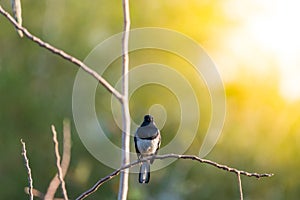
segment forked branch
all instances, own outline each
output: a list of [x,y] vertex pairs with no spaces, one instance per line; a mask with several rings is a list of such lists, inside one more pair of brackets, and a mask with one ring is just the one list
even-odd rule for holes
[[17,30],[22,31],[25,36],[42,47],[70,62],[76,65],[92,76],[120,101],[122,101],[123,97],[115,88],[111,85],[100,75],[95,71],[78,59],[65,52],[64,51],[53,46],[48,43],[45,42],[31,33],[25,28],[17,23],[13,17],[6,11],[3,9],[1,5],[0,6],[0,13],[5,17],[14,25]]
[[[186,155],[171,154],[167,154],[163,155],[157,155],[153,158],[163,160],[163,159],[172,158],[192,160],[193,160],[213,166],[219,169],[221,169],[235,174],[238,175],[241,198],[242,198],[242,193],[241,186],[240,175],[244,175],[250,177],[254,177],[258,178],[269,177],[273,176],[275,174],[267,173],[261,173],[263,174],[256,173],[252,173],[236,169],[236,168],[229,167],[207,159],[203,159],[198,157],[194,155]],[[88,190],[81,194],[76,200],[80,200],[85,198],[92,194],[93,193],[104,183],[110,180],[116,176],[122,171],[129,168],[133,167],[139,164],[140,162],[152,159],[151,157],[147,157],[147,158],[135,161],[116,170],[103,178],[102,178],[92,187]]]
[[58,177],[60,181],[63,194],[65,200],[69,200],[68,199],[67,191],[65,186],[65,182],[63,178],[63,173],[60,161],[61,160],[59,152],[59,147],[57,146],[59,146],[57,138],[57,134],[55,128],[54,124],[53,126],[52,124],[51,128],[53,135],[53,140],[55,147],[56,163],[58,171]]
[[[70,121],[67,119],[66,118],[63,122],[63,152],[61,164],[62,173],[62,177],[63,179],[66,174],[70,163],[71,153],[71,134]],[[50,183],[44,198],[46,200],[52,200],[54,197],[58,187],[59,186],[61,182],[59,178],[58,173],[56,173]]]

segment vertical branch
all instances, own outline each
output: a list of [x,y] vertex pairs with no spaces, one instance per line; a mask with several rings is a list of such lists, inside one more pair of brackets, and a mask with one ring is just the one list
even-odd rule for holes
[[[11,0],[12,9],[14,17],[17,23],[21,26],[22,26],[22,14],[21,1],[19,0]],[[23,32],[20,30],[16,29],[17,32],[22,39],[23,36]]]
[[70,120],[68,119],[64,119],[63,124],[63,153],[61,165],[62,169],[63,177],[66,175],[70,162],[71,156],[71,133]]
[[63,174],[60,162],[61,159],[59,153],[58,143],[57,139],[57,135],[54,125],[51,126],[51,127],[53,135],[53,141],[55,145],[56,162],[56,163],[58,170],[58,176],[61,182],[62,192],[63,190],[63,195],[65,200],[68,200],[67,192],[65,187],[65,183],[63,178]]
[[[130,163],[130,115],[129,111],[128,92],[128,78],[129,64],[128,45],[130,26],[130,17],[129,4],[129,0],[122,0],[123,11],[124,23],[124,28],[122,40],[122,91],[123,95],[122,102],[122,155],[122,161],[121,165],[124,166]],[[127,200],[128,187],[129,169],[125,169],[125,170],[121,172],[120,176],[119,189],[118,200]]]
[[31,173],[31,169],[29,165],[29,159],[27,157],[26,150],[26,146],[22,139],[21,138],[22,148],[22,155],[24,159],[24,163],[26,167],[28,176],[29,187],[28,191],[29,189],[29,192],[30,200],[33,200],[33,181]]
[[[69,166],[71,155],[71,135],[70,120],[66,119],[63,122],[63,152],[61,164],[62,171],[62,175],[63,179],[66,174]],[[58,187],[59,187],[60,183],[60,180],[57,173],[56,173],[49,185],[46,193],[44,199],[47,200],[52,200],[54,197]]]
[[240,172],[237,173],[239,187],[240,195],[240,200],[243,200],[243,195],[242,186]]

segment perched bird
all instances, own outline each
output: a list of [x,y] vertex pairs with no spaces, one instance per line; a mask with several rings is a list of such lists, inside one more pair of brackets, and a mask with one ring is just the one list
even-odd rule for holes
[[[21,26],[22,26],[22,16],[21,1],[19,0],[11,0],[11,4],[13,13],[13,15],[17,23]],[[23,32],[19,30],[17,30],[17,34],[18,33],[20,37],[23,37]]]
[[[138,158],[139,159],[141,159],[150,156],[156,155],[161,143],[161,137],[159,129],[156,126],[151,115],[144,115],[144,120],[140,127],[137,130],[134,137],[135,147]],[[139,183],[148,183],[150,179],[150,163],[152,164],[154,160],[154,158],[151,159],[146,161],[143,161],[140,168],[139,179]]]

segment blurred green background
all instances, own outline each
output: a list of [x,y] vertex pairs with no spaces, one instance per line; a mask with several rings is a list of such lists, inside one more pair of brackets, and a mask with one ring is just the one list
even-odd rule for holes
[[[217,144],[207,158],[233,167],[252,172],[273,172],[275,177],[259,179],[242,177],[244,194],[245,199],[298,199],[300,192],[299,166],[300,136],[300,100],[299,31],[295,21],[299,18],[297,1],[262,1],[214,0],[168,1],[132,0],[130,3],[132,28],[155,26],[172,29],[190,36],[202,45],[217,65],[224,82],[227,99],[227,114],[223,132]],[[72,94],[73,84],[78,68],[41,48],[26,38],[20,39],[11,24],[1,15],[0,20],[0,169],[0,195],[2,199],[27,199],[24,189],[27,184],[27,174],[22,162],[20,138],[26,142],[34,181],[34,187],[44,192],[56,171],[50,125],[54,123],[61,134],[63,118],[70,118],[72,122]],[[95,46],[110,36],[123,31],[123,23],[121,1],[103,1],[56,0],[36,1],[28,0],[23,2],[23,23],[31,32],[57,47],[62,49],[83,60]],[[239,194],[236,176],[213,167],[190,161],[178,160],[166,168],[152,173],[150,185],[138,185],[136,175],[130,175],[129,199],[239,199]],[[97,180],[113,171],[91,156],[81,142],[72,123],[72,159],[66,180],[69,197],[73,199],[93,185]],[[143,52],[135,52],[130,55],[131,68],[138,64],[163,59],[165,63],[178,69],[191,81],[197,97],[201,111],[201,120],[197,137],[186,154],[198,154],[210,117],[210,104],[208,92],[202,80],[197,80],[192,69],[188,67],[178,67],[187,64],[163,52],[153,53],[150,49]],[[174,97],[162,88],[153,85],[151,90],[156,92],[153,99],[165,105],[169,117],[162,131],[163,145],[172,139],[173,133],[180,118],[178,109],[174,109],[167,102]],[[102,123],[113,133],[112,140],[120,146],[120,131],[114,123],[106,107],[109,99],[108,93],[100,86],[96,97],[97,113],[107,120]],[[136,91],[130,100],[130,107],[133,120],[138,123],[153,101],[147,93],[149,85]],[[118,190],[118,177],[104,185],[88,199],[116,199]],[[113,83],[119,78],[121,64],[120,60],[116,60],[103,76]],[[1,6],[10,11],[10,1],[0,0]]]

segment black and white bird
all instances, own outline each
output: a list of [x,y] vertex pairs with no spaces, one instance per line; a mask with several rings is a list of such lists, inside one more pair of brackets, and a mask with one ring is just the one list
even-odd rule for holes
[[[161,143],[161,137],[159,129],[157,128],[151,115],[146,115],[145,114],[143,123],[141,125],[137,130],[134,137],[135,147],[138,158],[139,159],[140,159],[151,156],[156,155]],[[152,159],[142,162],[140,169],[139,178],[139,183],[148,183],[150,179],[150,164],[152,164],[154,160],[153,157]]]

